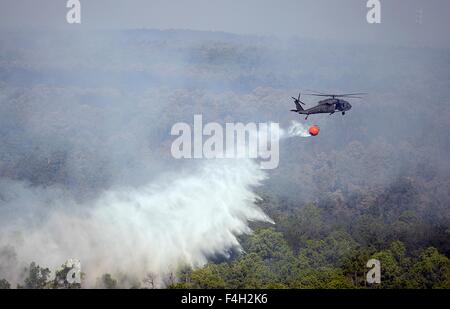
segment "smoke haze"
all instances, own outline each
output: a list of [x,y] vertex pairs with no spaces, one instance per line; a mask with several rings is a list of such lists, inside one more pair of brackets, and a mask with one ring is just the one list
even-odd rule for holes
[[[337,204],[346,196],[360,206],[359,193],[364,191],[377,192],[402,180],[424,195],[418,201],[430,222],[448,224],[450,217],[448,202],[450,198],[449,130],[450,108],[448,37],[428,35],[437,27],[429,25],[422,31],[427,40],[414,37],[412,29],[402,36],[397,32],[389,34],[383,47],[360,39],[365,33],[338,42],[327,40],[326,28],[319,28],[309,34],[292,33],[306,38],[293,40],[276,37],[244,35],[208,31],[168,30],[89,31],[84,29],[36,32],[19,31],[11,18],[4,18],[0,41],[0,278],[21,282],[23,267],[33,261],[53,269],[71,258],[80,258],[89,286],[95,286],[97,277],[104,273],[127,274],[131,280],[140,280],[148,273],[155,275],[162,286],[167,274],[184,265],[201,266],[214,256],[227,257],[240,248],[237,237],[250,232],[249,221],[272,222],[256,205],[257,192],[271,193],[298,206],[302,203],[324,201]],[[307,137],[309,124],[317,123],[322,130],[317,138],[282,138],[280,142],[280,167],[263,173],[252,160],[174,160],[170,155],[170,127],[177,122],[192,123],[193,114],[202,114],[205,122],[275,122],[285,129],[282,137]],[[311,115],[307,122],[288,110],[294,107],[291,97],[304,89],[332,92],[369,92],[368,96],[345,115]],[[230,21],[210,30],[228,30],[243,33],[247,24],[240,18],[235,30]],[[20,11],[27,1],[19,1],[1,13]],[[305,98],[308,108],[317,102],[311,98]],[[355,27],[344,22],[339,31]],[[123,20],[117,27],[126,28],[130,21]],[[27,27],[32,28],[35,20],[30,18]],[[190,26],[181,19],[179,27]]]

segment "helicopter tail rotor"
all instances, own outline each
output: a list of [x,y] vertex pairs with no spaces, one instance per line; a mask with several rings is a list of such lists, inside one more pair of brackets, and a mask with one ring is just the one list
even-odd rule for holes
[[304,110],[302,106],[301,105],[301,104],[306,105],[305,103],[300,100],[301,93],[299,93],[298,98],[292,97],[292,99],[293,99],[297,109],[295,110],[291,110],[294,111],[302,111]]

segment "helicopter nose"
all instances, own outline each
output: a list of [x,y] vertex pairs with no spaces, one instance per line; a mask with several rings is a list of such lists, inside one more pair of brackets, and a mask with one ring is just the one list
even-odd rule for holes
[[347,110],[350,110],[352,107],[353,106],[349,103],[347,103]]

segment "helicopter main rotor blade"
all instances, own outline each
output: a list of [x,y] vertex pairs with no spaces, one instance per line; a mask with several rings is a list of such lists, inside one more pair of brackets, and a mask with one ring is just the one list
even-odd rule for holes
[[349,93],[347,94],[339,94],[339,96],[346,96],[361,95],[367,95],[367,93]]
[[304,90],[306,91],[313,92],[313,93],[318,94],[325,95],[325,93],[313,90],[309,89]]
[[307,93],[309,94],[303,94],[306,95],[322,97],[331,97],[336,98],[340,97],[353,98],[363,98],[356,95],[365,95],[363,93],[359,94],[311,94]]
[[307,94],[303,94],[306,95],[314,96],[325,97],[331,97],[336,95],[321,94],[315,94],[305,93]]

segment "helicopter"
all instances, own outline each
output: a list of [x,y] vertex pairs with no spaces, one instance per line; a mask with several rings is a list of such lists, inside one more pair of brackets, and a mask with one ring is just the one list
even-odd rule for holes
[[357,93],[335,94],[329,94],[318,92],[314,93],[308,93],[304,95],[307,95],[321,97],[326,97],[328,98],[319,101],[317,105],[307,109],[304,109],[300,104],[307,105],[300,100],[301,93],[299,93],[298,98],[292,97],[296,106],[296,109],[290,110],[297,113],[306,115],[305,120],[312,114],[328,113],[331,115],[337,111],[342,113],[342,115],[345,115],[346,111],[351,110],[352,106],[349,102],[339,98],[356,98],[361,99],[360,95],[366,95],[366,93]]

